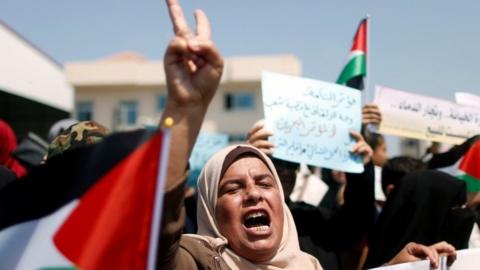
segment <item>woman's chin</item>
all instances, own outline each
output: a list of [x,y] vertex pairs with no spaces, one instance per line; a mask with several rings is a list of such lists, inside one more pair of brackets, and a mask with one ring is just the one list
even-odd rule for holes
[[273,239],[267,239],[258,239],[254,241],[248,241],[248,243],[245,243],[244,247],[240,250],[234,251],[238,254],[252,262],[257,263],[269,261],[276,254],[278,247],[274,242]]

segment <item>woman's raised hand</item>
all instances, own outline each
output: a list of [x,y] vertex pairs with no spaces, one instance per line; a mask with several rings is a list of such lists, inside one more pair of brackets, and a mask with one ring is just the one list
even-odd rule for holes
[[263,119],[256,122],[248,133],[247,136],[246,143],[258,148],[260,150],[264,153],[268,155],[272,155],[274,146],[273,143],[272,143],[268,141],[268,137],[272,136],[274,134],[273,133],[265,128],[265,122]]
[[211,31],[208,19],[204,12],[200,10],[195,10],[196,28],[195,34],[190,30],[178,0],[166,0],[175,35],[169,44],[164,57],[164,64],[169,97],[168,102],[172,102],[175,107],[191,108],[196,107],[206,108],[212,99],[219,84],[223,70],[223,59],[215,45],[211,40]]
[[350,135],[355,139],[356,143],[351,150],[352,153],[362,156],[363,164],[367,164],[371,159],[373,154],[373,150],[372,149],[366,142],[363,136],[358,132],[354,131],[350,131]]
[[166,0],[175,35],[170,42],[165,52],[164,63],[168,93],[167,103],[159,124],[163,127],[170,127],[171,139],[169,159],[174,162],[169,162],[167,177],[167,189],[177,185],[183,178],[190,154],[194,145],[209,105],[218,87],[223,70],[223,59],[210,37],[211,31],[207,16],[200,10],[195,11],[196,25],[196,30],[194,34],[189,28],[178,0]]
[[365,104],[362,108],[362,125],[372,124],[377,125],[381,124],[382,119],[382,115],[379,108],[376,104],[370,103],[369,104]]

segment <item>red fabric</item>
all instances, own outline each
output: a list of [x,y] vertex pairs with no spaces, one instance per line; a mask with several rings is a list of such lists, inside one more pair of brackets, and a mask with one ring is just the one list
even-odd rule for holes
[[355,35],[352,46],[351,51],[358,50],[363,51],[366,55],[367,51],[367,19],[363,19],[365,20],[362,20]]
[[146,269],[155,192],[159,157],[162,145],[162,134],[159,133],[142,145],[114,167],[80,198],[79,204],[56,233],[54,237],[54,242],[58,249],[80,269],[109,269],[124,270]]
[[463,159],[460,164],[459,169],[466,173],[467,174],[475,178],[480,179],[480,141],[477,141],[468,151],[463,158]]
[[17,177],[21,177],[26,174],[26,170],[17,160],[13,158],[12,153],[17,146],[16,137],[12,129],[7,123],[0,119],[0,164],[6,167],[14,172]]

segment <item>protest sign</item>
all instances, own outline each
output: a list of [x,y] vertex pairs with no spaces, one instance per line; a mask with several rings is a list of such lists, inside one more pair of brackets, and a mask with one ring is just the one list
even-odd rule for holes
[[460,144],[468,138],[472,136],[480,133],[480,109],[459,105],[449,101],[420,95],[398,90],[390,89],[385,87],[377,86],[375,102],[379,107],[382,114],[382,121],[379,128],[379,132],[387,134],[452,144]]
[[303,202],[310,205],[314,206],[318,206],[323,198],[325,196],[329,189],[328,185],[323,181],[314,173],[313,174],[307,166],[308,165],[301,163],[295,180],[295,184],[291,193],[289,197],[292,202]]
[[455,95],[456,102],[461,105],[471,106],[473,107],[480,108],[480,96],[475,95],[470,93],[462,92],[456,92]]
[[[476,270],[480,269],[480,248],[475,249],[470,249],[458,250],[456,256],[456,260],[451,266],[447,266],[447,261],[445,256],[440,257],[439,267],[438,270]],[[369,270],[431,270],[430,263],[428,260],[419,261],[410,263],[406,263],[389,266],[380,267],[371,269]]]
[[276,158],[349,172],[363,172],[363,165],[360,156],[351,154],[351,150],[355,142],[349,134],[349,130],[359,131],[361,124],[361,94],[358,90],[331,83],[269,72],[262,72],[262,91],[266,128],[274,133],[269,139],[276,145],[273,154]]
[[197,179],[200,172],[210,157],[217,152],[222,149],[229,145],[229,138],[227,134],[219,133],[212,133],[202,132],[198,136],[190,157],[189,161],[190,169],[190,173],[188,179],[188,185],[194,187],[196,186]]
[[[424,261],[420,261],[409,263],[405,263],[389,266],[387,266],[369,269],[372,270],[430,270],[430,262],[426,260],[422,260]],[[437,270],[441,270],[443,269],[439,269]]]
[[447,269],[452,270],[476,270],[480,269],[480,248],[475,248],[477,249],[469,249],[461,250],[457,251],[457,258],[453,265],[447,268]]

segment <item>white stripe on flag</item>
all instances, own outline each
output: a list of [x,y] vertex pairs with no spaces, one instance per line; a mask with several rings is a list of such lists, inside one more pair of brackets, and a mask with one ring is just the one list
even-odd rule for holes
[[357,56],[360,55],[366,54],[363,51],[359,50],[353,50],[355,51],[351,51],[348,56],[347,59],[346,63],[348,64],[351,60],[352,59]]
[[78,205],[78,200],[75,200],[50,215],[40,219],[15,225],[0,232],[0,269],[16,269],[21,270],[38,269],[44,267],[71,267],[73,264],[58,251],[53,242],[53,237],[55,233],[72,211]]

